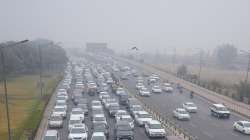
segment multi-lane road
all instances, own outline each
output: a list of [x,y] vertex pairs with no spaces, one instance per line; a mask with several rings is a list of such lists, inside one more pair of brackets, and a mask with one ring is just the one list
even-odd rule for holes
[[[190,91],[186,90],[181,94],[175,87],[173,93],[169,93],[153,94],[149,97],[144,97],[143,99],[149,106],[153,106],[158,112],[165,115],[171,119],[177,124],[198,138],[198,139],[205,140],[249,140],[250,138],[249,136],[235,131],[233,129],[233,122],[240,120],[247,120],[246,118],[235,113],[232,113],[230,119],[219,119],[211,116],[209,108],[212,103],[202,97],[196,96],[192,99],[190,99]],[[198,107],[198,112],[191,115],[191,121],[179,121],[173,118],[173,113],[172,115],[173,110],[177,108],[177,107],[181,107],[182,104],[188,101],[194,102]],[[137,94],[139,92],[135,89],[136,81],[135,77],[132,76],[127,80],[122,81],[124,86],[132,93]],[[137,71],[141,72],[145,72],[145,70],[138,67],[136,67]],[[147,85],[145,80],[145,85],[149,90],[151,87]],[[150,72],[153,73],[153,71]]]

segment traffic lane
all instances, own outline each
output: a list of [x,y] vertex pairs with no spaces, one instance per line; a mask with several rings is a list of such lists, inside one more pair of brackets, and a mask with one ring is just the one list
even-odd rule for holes
[[[249,139],[249,136],[233,131],[232,126],[233,122],[235,121],[243,119],[244,118],[241,118],[237,115],[232,114],[230,119],[226,120],[220,120],[214,117],[210,116],[209,107],[210,104],[204,99],[200,97],[196,96],[195,97],[192,101],[189,97],[189,93],[185,90],[183,94],[181,94],[175,91],[174,93],[152,94],[152,96],[148,98],[144,98],[144,99],[148,105],[154,106],[154,108],[160,110],[158,111],[164,114],[164,115],[168,115],[171,119],[172,117],[172,112],[175,108],[180,107],[182,103],[189,101],[191,101],[195,103],[199,108],[199,112],[195,114],[191,114],[192,118],[191,117],[191,121],[181,122],[175,119],[172,120],[175,122],[183,128],[189,130],[187,131],[191,133],[199,138],[206,139],[204,140],[216,139],[220,139],[231,140],[240,138],[241,140]],[[134,78],[131,79],[123,82],[129,87],[127,88],[132,89],[133,93],[139,93],[137,92],[139,91],[135,90],[135,85],[136,83]],[[165,104],[155,104],[156,102],[159,103],[164,103],[165,101]],[[220,131],[225,130],[222,132]]]

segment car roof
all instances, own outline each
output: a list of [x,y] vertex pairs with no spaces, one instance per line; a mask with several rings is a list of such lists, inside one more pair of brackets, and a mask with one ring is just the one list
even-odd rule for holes
[[183,108],[178,108],[175,110],[182,111],[187,111]]
[[105,117],[105,115],[103,114],[95,114],[94,117]]
[[241,121],[237,121],[242,123],[244,124],[247,123],[250,123],[250,121],[240,120]]
[[70,120],[81,120],[81,118],[77,115],[70,115]]
[[213,104],[214,106],[219,107],[226,107],[222,104]]
[[148,112],[144,111],[138,111],[137,115],[138,114],[150,114]]
[[56,131],[58,130],[47,130],[45,135],[48,136],[56,136],[58,132]]
[[93,132],[92,136],[105,136],[104,132]]
[[192,102],[185,102],[185,104],[195,104]]
[[150,120],[149,123],[152,124],[162,124],[157,120]]

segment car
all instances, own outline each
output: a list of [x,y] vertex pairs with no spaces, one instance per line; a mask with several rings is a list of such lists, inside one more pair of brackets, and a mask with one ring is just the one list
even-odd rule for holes
[[113,83],[113,79],[110,77],[106,79],[108,80],[106,81],[108,84],[112,84]]
[[93,116],[93,123],[95,123],[99,122],[103,123],[107,125],[107,122],[104,114],[97,114]]
[[134,122],[133,118],[129,115],[128,114],[126,115],[121,115],[120,117],[116,118],[116,122],[121,121],[125,121],[129,122],[129,123],[132,129],[133,127],[134,129]]
[[137,83],[136,85],[136,89],[139,90],[143,87],[145,87],[143,83]]
[[173,92],[173,88],[170,83],[164,83],[163,86],[163,91],[168,92]]
[[53,115],[59,115],[63,117],[64,118],[66,118],[67,111],[64,107],[60,106],[54,106],[54,108],[52,112]]
[[104,133],[102,132],[93,132],[91,139],[92,140],[106,140],[106,137]]
[[75,116],[81,118],[83,121],[84,119],[84,114],[82,109],[80,108],[72,108],[72,110],[70,116]]
[[155,93],[162,93],[162,90],[160,86],[158,85],[154,85],[152,88],[152,92]]
[[115,140],[125,139],[134,140],[134,134],[133,129],[127,121],[120,121],[116,123],[114,132],[115,138]]
[[115,119],[117,120],[123,115],[128,115],[128,112],[125,110],[118,110],[115,115]]
[[125,90],[123,88],[119,87],[116,89],[116,95],[119,95],[125,92]]
[[91,106],[92,108],[97,106],[101,107],[99,106],[103,107],[102,106],[101,102],[97,100],[93,100],[91,103]]
[[147,135],[151,138],[160,137],[165,137],[166,133],[164,129],[162,127],[160,122],[156,120],[151,120],[145,123],[145,131]]
[[61,106],[61,107],[66,109],[67,111],[67,103],[65,102],[56,102],[55,106]]
[[144,126],[145,123],[152,120],[152,117],[148,112],[144,111],[138,111],[135,115],[134,117],[135,119],[136,124],[139,126]]
[[62,128],[63,126],[63,117],[60,115],[54,115],[52,114],[49,119],[48,122],[49,129],[50,128]]
[[109,132],[108,127],[109,129],[108,125],[105,124],[100,122],[97,122],[93,123],[93,124],[92,128],[94,132],[103,132],[107,138],[108,136],[109,138]]
[[145,96],[149,97],[151,95],[149,90],[145,87],[141,87],[143,88],[140,88],[139,93],[140,96]]
[[60,138],[57,130],[47,130],[44,137],[43,136],[43,140],[60,140]]
[[87,104],[78,104],[77,107],[81,108],[84,114],[87,115],[88,113],[88,108]]
[[68,139],[71,140],[87,140],[88,136],[88,129],[85,124],[77,124],[73,126],[70,130],[68,135]]
[[109,115],[111,116],[115,116],[116,112],[120,109],[120,107],[118,103],[111,103],[108,109],[109,111]]
[[176,108],[173,112],[173,116],[179,120],[190,120],[191,117],[190,116],[188,112],[183,108]]
[[143,111],[143,109],[141,105],[132,105],[129,109],[133,117],[134,116],[136,116],[134,115],[140,111]]
[[119,95],[119,103],[122,105],[126,105],[127,103],[127,101],[129,97],[128,93],[125,92]]
[[85,121],[77,116],[70,116],[70,117],[69,121],[68,126],[69,131],[74,125],[79,124],[83,124],[84,122]]
[[241,121],[243,120],[234,122],[233,126],[234,130],[241,132],[245,134],[246,134],[250,135],[250,122],[248,121]]
[[184,104],[182,105],[184,109],[190,113],[196,113],[198,109],[198,107],[192,102],[184,102],[186,103],[182,103]]
[[108,109],[111,104],[113,103],[117,103],[116,99],[114,98],[107,98],[107,99],[103,101],[105,109]]
[[216,117],[219,118],[227,118],[227,120],[230,116],[230,111],[222,104],[213,104],[210,108],[211,115]]

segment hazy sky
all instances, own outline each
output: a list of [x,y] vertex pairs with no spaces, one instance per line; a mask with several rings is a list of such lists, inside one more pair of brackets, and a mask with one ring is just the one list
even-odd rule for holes
[[112,48],[122,48],[122,50],[128,50],[129,47],[135,45],[144,50],[149,50],[152,52],[161,51],[170,51],[173,47],[182,48],[196,48],[200,47],[207,48],[212,48],[222,43],[231,43],[240,48],[250,49],[250,0],[0,0],[0,41],[15,40],[20,40],[26,38],[32,39],[39,38],[46,38],[66,44],[70,47],[85,45],[85,42],[108,42]]

